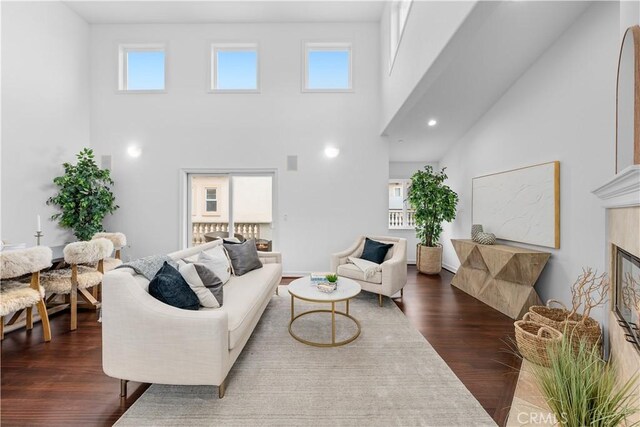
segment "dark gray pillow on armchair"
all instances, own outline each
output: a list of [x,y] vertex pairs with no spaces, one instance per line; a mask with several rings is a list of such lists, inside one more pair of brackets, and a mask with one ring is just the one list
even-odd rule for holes
[[232,266],[234,275],[241,276],[249,272],[262,267],[262,264],[258,256],[254,238],[241,243],[229,243],[225,242],[224,246],[229,256]]

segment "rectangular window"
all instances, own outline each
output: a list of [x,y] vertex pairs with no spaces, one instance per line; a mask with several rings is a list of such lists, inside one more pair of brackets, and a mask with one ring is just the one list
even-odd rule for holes
[[408,189],[411,183],[411,179],[391,179],[388,184],[389,190],[388,223],[388,229],[415,229],[414,211],[407,200]]
[[398,50],[410,11],[412,0],[396,0],[391,3],[389,29],[390,30],[389,37],[390,46],[389,59],[389,71],[391,72]]
[[125,92],[163,92],[166,87],[166,46],[163,44],[125,44],[119,46],[119,90]]
[[215,188],[208,188],[204,191],[206,192],[205,197],[205,208],[206,212],[210,213],[211,212],[217,212],[218,208],[217,207],[217,189]]
[[211,51],[211,79],[210,90],[217,92],[259,92],[259,57],[257,44],[253,43],[235,43],[233,44],[213,44]]
[[304,54],[304,82],[303,91],[310,92],[347,92],[352,90],[352,48],[350,43],[306,43]]

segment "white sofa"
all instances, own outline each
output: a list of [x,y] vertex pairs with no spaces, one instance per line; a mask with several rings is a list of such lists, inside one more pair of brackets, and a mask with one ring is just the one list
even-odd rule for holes
[[[110,271],[104,276],[103,285],[102,315],[103,369],[107,375],[121,380],[121,396],[126,396],[127,381],[182,385],[214,385],[219,387],[219,398],[224,396],[226,377],[249,338],[281,280],[282,275],[281,254],[273,252],[257,252],[264,266],[239,277],[233,276],[224,286],[224,306],[218,309],[182,310],[165,304],[157,300],[148,293],[149,280],[128,268],[123,268]],[[196,256],[200,252],[222,244],[222,240],[218,240],[168,255],[175,260]]]
[[[407,241],[403,238],[376,236],[359,236],[352,246],[345,250],[331,255],[331,271],[341,276],[356,280],[363,290],[379,294],[379,305],[382,306],[384,296],[391,297],[399,291],[403,294],[403,289],[407,282],[407,256],[406,251]],[[363,251],[366,237],[376,241],[393,245],[387,253],[384,261],[380,266],[380,271],[367,278],[359,268],[353,264],[349,263],[348,257],[360,257]]]

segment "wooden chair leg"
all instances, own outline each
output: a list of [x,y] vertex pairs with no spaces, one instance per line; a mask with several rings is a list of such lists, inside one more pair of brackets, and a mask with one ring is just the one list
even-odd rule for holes
[[28,307],[26,310],[26,330],[30,330],[33,329],[33,312],[32,307]]
[[38,312],[40,316],[43,330],[44,339],[45,343],[51,341],[51,331],[45,301],[41,299],[36,305]]
[[77,290],[77,265],[73,264],[72,266],[71,291],[69,296],[70,298],[71,322],[70,329],[73,331],[77,329],[77,297],[78,299]]
[[99,286],[101,285],[97,285],[92,288],[92,295],[95,300],[98,300],[99,296]]

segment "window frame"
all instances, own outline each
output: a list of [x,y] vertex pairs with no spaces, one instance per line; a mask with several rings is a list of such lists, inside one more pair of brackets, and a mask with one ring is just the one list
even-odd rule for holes
[[[207,90],[208,93],[227,93],[232,94],[260,93],[261,70],[260,63],[260,47],[258,42],[209,42],[209,48]],[[216,88],[217,80],[217,67],[218,63],[217,56],[217,51],[256,51],[256,89],[222,89]]]
[[[398,55],[399,49],[407,24],[413,4],[413,0],[395,0],[390,3],[389,22],[389,75],[392,74],[394,64]],[[406,14],[401,23],[400,20],[401,16],[400,9],[402,3],[408,3]],[[394,44],[394,36],[396,40]]]
[[[217,194],[218,188],[219,187],[205,187],[204,190],[204,207],[203,216],[210,215],[210,216],[214,216],[219,215]],[[216,209],[217,210],[213,211],[208,210],[207,205],[208,201],[215,201],[216,203]],[[208,196],[208,191],[211,190],[215,190],[216,194],[215,199],[210,199]]]
[[[307,41],[303,41],[302,50],[302,62],[301,91],[304,93],[354,93],[354,77],[353,75],[354,51],[352,42],[329,42]],[[309,66],[308,55],[310,50],[317,51],[339,51],[346,50],[349,55],[348,79],[349,87],[344,89],[318,88],[308,88],[308,78]]]
[[[160,42],[155,42],[151,43],[118,43],[118,81],[117,92],[125,94],[162,94],[167,93],[168,81],[168,43]],[[136,89],[132,90],[127,88],[128,61],[127,54],[130,52],[164,52],[164,89]]]

